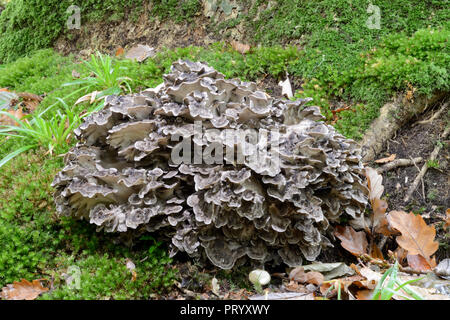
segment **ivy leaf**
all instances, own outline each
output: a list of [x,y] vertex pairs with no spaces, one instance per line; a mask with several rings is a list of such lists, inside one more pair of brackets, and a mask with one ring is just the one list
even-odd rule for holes
[[403,211],[391,211],[388,216],[388,221],[392,228],[396,229],[402,234],[396,238],[397,243],[403,248],[408,251],[408,255],[420,255],[424,258],[431,264],[430,256],[437,251],[439,244],[438,242],[434,241],[436,234],[436,229],[432,226],[428,226],[420,215],[416,215],[413,213],[407,213]]

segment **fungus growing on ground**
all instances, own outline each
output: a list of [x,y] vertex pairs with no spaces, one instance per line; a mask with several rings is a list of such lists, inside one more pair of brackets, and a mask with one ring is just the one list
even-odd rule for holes
[[87,220],[108,232],[154,233],[170,242],[172,256],[180,251],[200,260],[208,260],[222,269],[229,269],[249,261],[257,265],[284,263],[289,266],[301,265],[303,260],[314,261],[324,247],[331,246],[333,223],[337,223],[342,215],[352,218],[360,218],[367,202],[366,190],[358,146],[321,121],[323,117],[317,107],[306,107],[307,98],[294,101],[273,98],[257,88],[255,83],[224,79],[224,75],[203,63],[184,61],[174,63],[161,86],[132,95],[107,97],[104,109],[85,118],[84,122],[75,132],[78,142],[65,156],[65,167],[54,180],[56,206],[59,213]]

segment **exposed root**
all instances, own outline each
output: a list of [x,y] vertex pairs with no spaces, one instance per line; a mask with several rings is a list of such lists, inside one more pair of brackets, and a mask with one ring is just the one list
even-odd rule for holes
[[414,165],[423,161],[423,157],[416,157],[418,158],[408,159],[397,159],[382,166],[378,168],[377,169],[378,173],[383,173],[399,167],[409,166]]
[[366,162],[372,161],[375,157],[383,148],[387,141],[394,136],[398,129],[403,125],[407,123],[416,115],[423,113],[426,109],[440,100],[446,97],[447,93],[436,93],[433,97],[429,99],[424,96],[419,96],[412,102],[400,95],[396,97],[390,102],[383,106],[380,110],[380,116],[373,122],[371,126],[366,132],[361,142],[363,150],[363,161]]
[[447,102],[443,104],[441,108],[430,118],[426,120],[416,122],[415,126],[416,125],[423,124],[429,124],[431,123],[441,115],[447,108],[449,104],[449,101],[447,101]]
[[[409,201],[413,193],[416,189],[420,181],[422,181],[423,176],[426,174],[428,167],[427,163],[425,163],[417,176],[414,181],[411,185],[404,199],[405,203]],[[428,161],[432,161],[436,159],[443,145],[439,144],[434,148],[434,149]],[[441,139],[446,139],[450,131],[450,127],[447,127],[441,137]]]

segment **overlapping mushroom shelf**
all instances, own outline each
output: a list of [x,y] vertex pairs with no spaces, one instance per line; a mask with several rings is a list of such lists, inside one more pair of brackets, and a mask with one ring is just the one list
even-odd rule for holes
[[[107,97],[104,109],[87,117],[75,133],[79,143],[66,154],[64,169],[56,176],[53,185],[56,189],[55,200],[59,213],[86,220],[108,232],[153,232],[170,242],[172,256],[180,251],[203,261],[207,259],[219,268],[228,269],[247,261],[260,265],[270,262],[277,264],[282,262],[290,266],[301,265],[303,258],[314,261],[324,246],[331,246],[332,223],[339,221],[341,215],[359,219],[367,202],[367,190],[363,180],[360,150],[354,142],[345,138],[323,122],[318,107],[304,107],[308,99],[293,101],[272,98],[257,88],[255,83],[229,80],[206,64],[178,60],[164,78],[164,83],[156,88],[146,90],[138,94]],[[212,157],[201,162],[176,162],[172,157],[185,139],[192,140],[192,150],[215,151]],[[248,160],[250,152],[266,148],[265,141],[254,143],[230,134],[239,130],[254,130],[267,133],[267,137],[278,143],[270,146],[256,162]],[[199,136],[195,134],[195,127],[200,122],[204,133]],[[227,158],[227,148],[235,151],[234,157]],[[223,162],[218,161],[218,150],[223,150]]]

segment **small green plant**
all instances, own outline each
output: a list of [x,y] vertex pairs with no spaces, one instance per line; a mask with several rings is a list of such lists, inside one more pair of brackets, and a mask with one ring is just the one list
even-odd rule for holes
[[437,197],[438,194],[436,189],[433,189],[429,191],[427,195],[427,197],[430,201],[434,201]]
[[[372,300],[390,300],[395,295],[404,298],[408,300],[414,299],[415,300],[425,300],[422,296],[409,287],[409,284],[416,282],[424,278],[420,278],[414,279],[401,283],[398,277],[398,263],[396,260],[395,264],[384,273],[373,292]],[[409,297],[401,293],[402,289]]]
[[331,283],[331,285],[327,290],[324,295],[325,300],[331,291],[336,290],[337,296],[337,300],[342,300],[342,285],[341,283],[338,278],[338,280],[334,280],[324,281],[324,283]]
[[90,75],[86,78],[63,84],[63,87],[77,85],[81,86],[81,90],[90,93],[95,90],[103,90],[95,95],[97,99],[112,94],[118,94],[126,90],[131,93],[131,90],[130,82],[133,80],[129,77],[121,76],[121,72],[128,70],[125,66],[119,65],[116,62],[112,57],[97,52],[96,55],[91,55],[91,60],[85,61],[83,62],[85,69],[85,71]]
[[440,165],[439,167],[439,161],[437,160],[429,160],[427,161],[427,165],[430,169],[431,168],[439,169]]
[[14,115],[0,110],[0,115],[8,116],[17,123],[14,125],[0,125],[0,136],[4,136],[8,138],[15,139],[20,141],[15,149],[3,158],[0,162],[0,167],[21,153],[33,149],[42,147],[47,149],[49,154],[53,154],[54,150],[58,153],[66,149],[69,142],[69,136],[75,127],[81,123],[81,116],[66,106],[64,114],[59,111],[49,120],[44,119],[42,115],[28,116],[18,120]]

